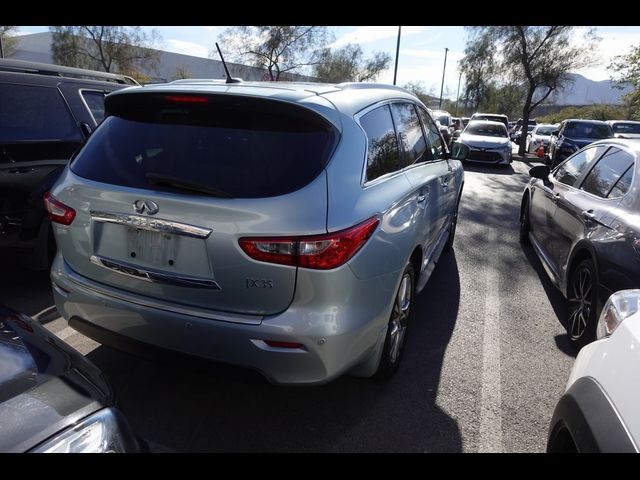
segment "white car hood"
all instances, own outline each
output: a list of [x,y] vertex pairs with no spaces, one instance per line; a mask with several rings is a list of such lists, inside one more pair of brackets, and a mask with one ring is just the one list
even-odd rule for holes
[[510,146],[510,139],[506,137],[494,137],[465,134],[463,133],[459,139],[460,142],[470,147],[487,148],[494,148]]

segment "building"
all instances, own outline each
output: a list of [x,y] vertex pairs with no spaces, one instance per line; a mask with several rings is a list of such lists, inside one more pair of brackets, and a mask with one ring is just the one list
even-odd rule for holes
[[[156,83],[172,81],[181,77],[179,72],[183,73],[190,78],[207,78],[222,79],[226,77],[222,61],[209,58],[204,58],[158,50],[160,54],[157,70],[140,72]],[[52,41],[52,33],[47,32],[16,36],[17,43],[15,48],[8,58],[52,64],[53,62],[51,47]],[[253,81],[269,80],[268,70],[251,66],[228,62],[227,63],[231,76]],[[283,81],[314,81],[313,77],[287,73],[280,76]]]

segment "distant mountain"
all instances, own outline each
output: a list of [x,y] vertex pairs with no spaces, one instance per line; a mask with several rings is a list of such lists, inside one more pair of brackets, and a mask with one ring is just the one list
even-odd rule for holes
[[554,103],[557,105],[578,105],[601,104],[622,104],[622,96],[629,92],[632,88],[628,87],[622,89],[614,88],[613,84],[610,80],[596,81],[590,80],[579,74],[570,74],[575,81],[564,89],[552,94],[550,103]]

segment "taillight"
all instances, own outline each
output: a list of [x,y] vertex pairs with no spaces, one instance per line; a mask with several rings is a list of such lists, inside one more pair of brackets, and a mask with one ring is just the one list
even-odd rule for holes
[[345,263],[356,254],[373,233],[379,222],[378,217],[373,217],[351,228],[328,234],[310,236],[290,237],[264,237],[256,238],[246,237],[239,239],[240,246],[247,255],[256,260],[272,263],[324,270],[335,268]]
[[186,95],[165,95],[165,100],[176,103],[196,103],[200,104],[208,102],[208,98],[204,96]]
[[48,191],[44,196],[44,202],[45,208],[51,221],[57,223],[65,225],[70,225],[73,221],[76,215],[76,213],[74,209],[64,204],[51,195]]

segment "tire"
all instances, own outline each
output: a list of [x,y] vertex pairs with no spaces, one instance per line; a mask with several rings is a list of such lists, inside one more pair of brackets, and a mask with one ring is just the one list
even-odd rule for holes
[[580,262],[571,274],[569,284],[567,288],[568,312],[568,316],[566,328],[571,342],[578,349],[595,340],[597,323],[597,290],[598,284],[594,262],[590,259],[585,259]]
[[519,238],[520,242],[526,244],[530,243],[529,236],[528,236],[530,229],[530,213],[529,202],[528,198],[524,201],[522,211],[520,215],[520,219]]
[[444,251],[450,251],[453,247],[457,223],[458,216],[459,204],[460,200],[458,199],[455,210],[454,215],[451,222],[449,235],[446,243],[444,247]]
[[410,262],[404,269],[398,290],[395,297],[391,315],[389,321],[382,354],[379,365],[374,377],[381,380],[387,380],[396,372],[402,359],[406,342],[406,336],[415,290],[415,279],[414,268]]

